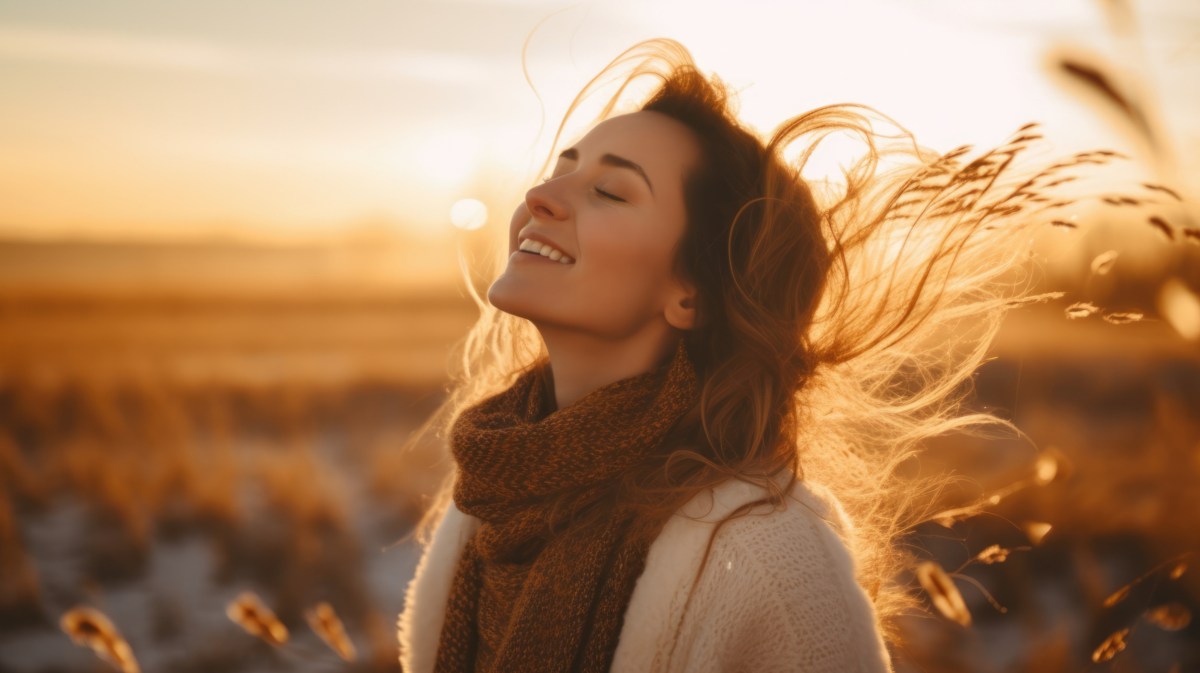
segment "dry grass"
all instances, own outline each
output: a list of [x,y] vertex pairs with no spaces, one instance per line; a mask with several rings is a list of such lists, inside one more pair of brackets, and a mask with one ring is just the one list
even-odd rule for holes
[[273,611],[268,608],[254,592],[244,592],[227,605],[226,612],[229,619],[243,628],[252,635],[257,637],[274,646],[282,645],[287,642],[289,634],[288,629],[278,618]]
[[[358,670],[395,671],[394,615],[381,611],[361,570],[368,548],[363,521],[374,520],[386,545],[404,532],[450,465],[442,447],[430,444],[405,455],[393,450],[436,398],[436,392],[413,393],[398,382],[369,381],[339,389],[293,380],[283,390],[219,380],[202,385],[144,372],[123,383],[81,370],[74,381],[40,387],[36,378],[17,379],[0,392],[2,487],[0,514],[4,572],[0,587],[11,628],[36,628],[41,613],[58,614],[61,595],[85,598],[77,589],[47,584],[26,548],[24,533],[66,499],[85,503],[91,522],[80,544],[89,591],[96,596],[142,580],[158,540],[200,535],[216,551],[217,586],[252,590],[290,637],[264,652],[231,635],[226,652],[193,653],[189,665],[269,656],[310,657],[302,638],[311,638],[330,656]],[[927,569],[932,606],[947,618],[942,625],[915,619],[900,661],[928,672],[986,670],[972,652],[990,652],[988,640],[997,629],[1018,627],[1024,635],[1014,659],[1030,670],[1080,671],[1111,635],[1129,629],[1102,649],[1118,662],[1150,662],[1158,651],[1194,656],[1192,612],[1200,602],[1200,592],[1184,551],[1198,545],[1200,502],[1193,486],[1200,469],[1200,362],[1179,360],[1169,351],[1133,351],[1099,360],[1103,336],[1093,348],[994,361],[979,372],[976,404],[1010,410],[1009,416],[1037,440],[1042,452],[1015,460],[1003,438],[975,445],[950,436],[945,451],[931,445],[929,469],[956,469],[979,478],[980,490],[950,494],[936,530],[921,531],[934,555]],[[176,606],[165,640],[194,627],[187,604]],[[1045,594],[1063,594],[1072,612],[1048,614]],[[1048,628],[1047,621],[1077,620],[1085,638]],[[958,516],[955,505],[987,504],[988,516]],[[1040,328],[1018,323],[1018,329],[1047,329],[1052,311],[1033,307]],[[1127,328],[1096,321],[1089,329],[1114,331]],[[399,574],[388,580],[394,588],[408,581]],[[962,537],[962,545],[928,542]]]
[[[238,623],[246,626],[258,618],[261,634],[279,634],[304,623],[342,659],[355,661],[360,670],[395,670],[394,615],[380,612],[361,573],[364,545],[360,535],[363,506],[398,507],[384,539],[407,526],[420,505],[419,493],[388,494],[389,487],[417,487],[429,481],[393,453],[403,429],[389,426],[386,417],[363,418],[353,392],[290,384],[285,393],[223,383],[199,387],[141,375],[122,385],[86,373],[53,389],[25,379],[0,392],[0,414],[9,433],[0,436],[0,581],[0,608],[5,628],[36,628],[49,605],[21,532],[68,498],[85,504],[89,523],[77,547],[82,554],[86,584],[96,589],[141,581],[157,540],[198,534],[211,541],[216,552],[218,585],[255,585],[271,598],[239,611]],[[321,445],[340,418],[357,418],[356,431],[344,433],[354,444]],[[370,648],[363,656],[352,641],[356,632]],[[392,387],[389,405],[376,410],[384,414],[401,399]],[[78,593],[58,585],[53,595]]]
[[331,605],[323,601],[305,612],[305,617],[313,631],[345,661],[354,661],[357,657],[357,651],[353,643],[347,635],[344,626]]
[[61,628],[77,644],[89,647],[101,658],[114,666],[123,673],[140,673],[140,668],[128,643],[106,615],[95,609],[80,605],[64,613],[60,620]]

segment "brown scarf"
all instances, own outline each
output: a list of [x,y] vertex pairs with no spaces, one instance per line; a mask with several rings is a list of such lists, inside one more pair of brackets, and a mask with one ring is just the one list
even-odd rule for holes
[[564,408],[546,413],[555,406],[543,365],[525,372],[507,389],[465,410],[453,424],[450,444],[459,469],[453,497],[459,509],[482,520],[479,530],[466,544],[454,576],[434,669],[440,673],[531,671],[577,671],[605,673],[610,669],[628,602],[644,566],[650,543],[626,534],[631,515],[614,515],[599,532],[570,527],[549,536],[546,522],[550,497],[569,491],[583,496],[573,502],[598,502],[622,472],[654,456],[679,418],[697,400],[696,371],[681,340],[670,360],[656,369],[603,386]]

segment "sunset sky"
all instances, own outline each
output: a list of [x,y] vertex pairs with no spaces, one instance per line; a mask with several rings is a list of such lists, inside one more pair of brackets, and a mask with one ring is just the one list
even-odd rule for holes
[[[703,70],[715,72],[739,90],[743,118],[761,131],[808,109],[837,101],[871,104],[909,128],[924,145],[945,151],[959,144],[997,144],[1024,122],[1038,120],[1061,148],[1125,147],[1110,125],[1038,69],[1046,49],[1064,40],[1127,63],[1129,54],[1106,28],[1103,2],[1010,0],[848,0],[840,2],[695,2],[500,0],[203,1],[0,1],[0,236],[185,239],[215,232],[301,238],[368,226],[433,238],[447,233],[449,207],[460,198],[480,198],[493,207],[490,224],[506,224],[513,197],[528,185],[568,101],[610,59],[641,38],[673,37],[687,46]],[[1182,191],[1200,193],[1200,4],[1192,0],[1149,0],[1135,4],[1148,78],[1188,179]],[[529,72],[545,105],[544,128],[540,103],[521,73],[521,46],[530,33]]]

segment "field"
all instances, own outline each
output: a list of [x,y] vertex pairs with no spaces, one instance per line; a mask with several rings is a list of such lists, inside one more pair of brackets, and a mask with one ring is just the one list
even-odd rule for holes
[[[258,255],[236,250],[11,243],[0,246],[8,271],[0,288],[0,672],[114,671],[88,648],[73,645],[60,620],[78,605],[93,608],[109,620],[143,671],[397,671],[394,624],[417,559],[409,530],[449,463],[443,447],[425,446],[405,455],[397,448],[440,399],[450,348],[475,318],[472,305],[456,290],[308,283],[321,257],[305,250],[270,258],[275,280],[262,276]],[[1032,439],[1058,456],[1055,473],[1003,498],[987,515],[920,531],[919,540],[949,572],[995,543],[1010,552],[1002,562],[975,562],[953,576],[973,620],[968,628],[946,619],[913,618],[899,671],[1200,671],[1200,627],[1190,619],[1200,603],[1200,490],[1200,351],[1156,319],[1116,326],[1097,319],[1067,321],[1059,307],[1035,306],[1012,314],[977,380],[974,403],[1014,420]],[[932,459],[974,476],[990,492],[1036,477],[1035,457],[1022,442],[948,439],[930,448]],[[1093,653],[1105,642],[1125,646],[1107,663],[1093,664]],[[79,259],[107,272],[54,273]],[[1031,543],[1029,522],[1050,524],[1044,538]],[[324,601],[338,621],[309,619]],[[245,591],[261,604],[229,610]],[[1106,606],[1106,599],[1125,586],[1128,595]],[[104,631],[95,616],[80,628]]]

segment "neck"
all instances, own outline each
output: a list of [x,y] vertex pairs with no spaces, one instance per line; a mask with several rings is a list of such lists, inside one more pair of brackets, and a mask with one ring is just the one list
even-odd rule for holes
[[614,382],[650,371],[663,363],[673,352],[681,336],[674,329],[650,331],[617,341],[598,338],[593,335],[538,326],[549,355],[550,375],[557,409],[561,409],[574,403],[591,392]]

